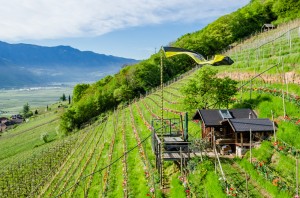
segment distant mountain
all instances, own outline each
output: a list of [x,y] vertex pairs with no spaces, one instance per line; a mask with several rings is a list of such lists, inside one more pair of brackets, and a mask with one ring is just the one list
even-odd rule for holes
[[137,60],[95,53],[90,51],[83,51],[67,46],[48,47],[26,44],[11,44],[0,41],[0,88],[29,86],[45,84],[53,82],[70,82],[93,81],[97,80],[106,75],[117,72],[122,66],[137,63]]

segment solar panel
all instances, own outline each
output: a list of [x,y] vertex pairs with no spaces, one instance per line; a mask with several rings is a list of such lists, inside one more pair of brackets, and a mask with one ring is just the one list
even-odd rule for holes
[[229,119],[233,118],[228,110],[219,110],[219,112],[222,118],[225,119]]

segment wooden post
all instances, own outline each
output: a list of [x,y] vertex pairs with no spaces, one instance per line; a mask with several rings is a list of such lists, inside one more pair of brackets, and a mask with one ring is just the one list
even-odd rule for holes
[[290,52],[291,54],[292,43],[291,30],[289,30],[289,42]]
[[201,139],[200,142],[200,154],[201,162],[203,162],[202,152],[202,148],[204,148],[202,141]]
[[250,127],[250,162],[252,165],[252,131]]
[[226,193],[228,194],[229,191],[226,178],[223,170],[222,167],[219,157],[215,148],[215,155],[217,158],[219,165],[222,176],[226,186]]
[[299,177],[298,174],[298,159],[296,155],[296,195],[299,195],[299,190],[298,192],[299,187],[299,183],[298,178]]
[[180,147],[180,164],[181,172],[181,176],[183,173],[183,165],[182,152],[182,147]]
[[246,188],[247,198],[249,197],[248,183],[248,179],[246,171],[245,174]]
[[235,138],[235,154],[237,157],[237,142],[238,144],[237,134],[238,133],[234,132]]
[[[242,103],[243,99],[243,86],[241,89],[241,99],[240,99]],[[243,82],[243,81],[242,80],[242,82]]]
[[[282,89],[282,96],[283,104],[284,118],[285,120],[286,114],[285,99],[283,88]],[[282,65],[283,79],[283,86],[285,82],[285,80],[284,68],[283,59],[282,61]]]
[[272,119],[273,127],[274,139],[275,143],[276,141],[276,132],[275,128],[274,115],[273,111],[271,109]]
[[[211,127],[212,128],[211,135],[211,142],[212,140],[211,145],[214,149],[214,129],[215,128]],[[209,135],[209,134],[208,133],[208,135]]]
[[285,76],[286,92],[287,92],[287,98],[288,102],[290,98],[289,95],[289,91],[288,80],[288,76]]
[[217,156],[216,153],[217,155],[216,149],[215,140],[215,136],[213,136],[214,149],[215,155],[215,173],[217,173],[217,158],[216,160]]
[[243,135],[244,134],[240,133],[241,143],[241,149],[243,149]]
[[252,78],[250,81],[250,99],[251,101],[252,93]]
[[183,157],[183,161],[184,171],[183,169],[184,173],[183,173],[185,177],[186,169],[185,170],[186,166],[185,168],[186,163],[185,159],[187,158]]

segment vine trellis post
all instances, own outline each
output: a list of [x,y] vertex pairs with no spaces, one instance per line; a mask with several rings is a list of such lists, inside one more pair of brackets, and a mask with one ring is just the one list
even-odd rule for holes
[[250,127],[250,162],[252,165],[252,130]]
[[273,110],[271,110],[272,120],[273,127],[274,135],[274,140],[276,143],[276,132],[274,119],[274,115]]
[[163,175],[163,157],[164,139],[164,121],[163,104],[163,87],[164,89],[163,80],[163,49],[161,46],[161,51],[160,55],[161,61],[161,72],[160,76],[161,84],[161,147],[160,152],[161,157],[160,174],[160,180],[162,190],[164,188]]
[[286,83],[285,79],[284,66],[283,59],[281,59],[282,67],[282,79],[283,77],[282,81],[283,85],[282,90],[282,98],[283,106],[284,118],[286,118],[286,112],[285,99],[284,92],[283,87],[284,89],[284,84]]
[[299,193],[298,189],[299,187],[299,181],[297,180],[299,180],[298,176],[299,178],[298,171],[298,154],[296,157],[296,194],[298,197]]

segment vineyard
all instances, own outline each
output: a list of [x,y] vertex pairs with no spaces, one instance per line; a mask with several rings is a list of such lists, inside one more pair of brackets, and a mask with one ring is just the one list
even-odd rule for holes
[[[226,159],[218,158],[219,162],[206,156],[192,159],[182,167],[172,162],[165,162],[163,179],[164,189],[160,186],[161,181],[156,166],[155,157],[151,145],[151,119],[161,119],[161,97],[159,88],[154,88],[126,105],[121,105],[112,112],[107,113],[106,117],[100,117],[72,135],[59,138],[56,132],[60,113],[54,110],[45,115],[36,118],[36,122],[30,122],[18,127],[9,133],[2,135],[0,139],[0,197],[293,197],[298,191],[298,182],[299,176],[296,167],[300,149],[300,139],[298,134],[300,130],[300,66],[300,33],[299,20],[292,24],[284,26],[277,30],[260,34],[245,41],[226,52],[236,62],[230,67],[218,67],[219,76],[228,76],[239,81],[239,91],[231,108],[249,107],[254,109],[260,117],[273,118],[278,127],[276,137],[262,143],[260,147],[253,149],[251,159],[248,151],[243,159]],[[164,118],[178,118],[186,112],[186,107],[183,102],[184,96],[180,90],[185,84],[202,67],[198,67],[164,84]],[[193,147],[198,149],[202,146],[200,124],[189,120],[188,124],[189,138]],[[51,143],[43,144],[40,139],[40,133],[46,131],[50,134]],[[195,112],[188,112],[190,119]]]

